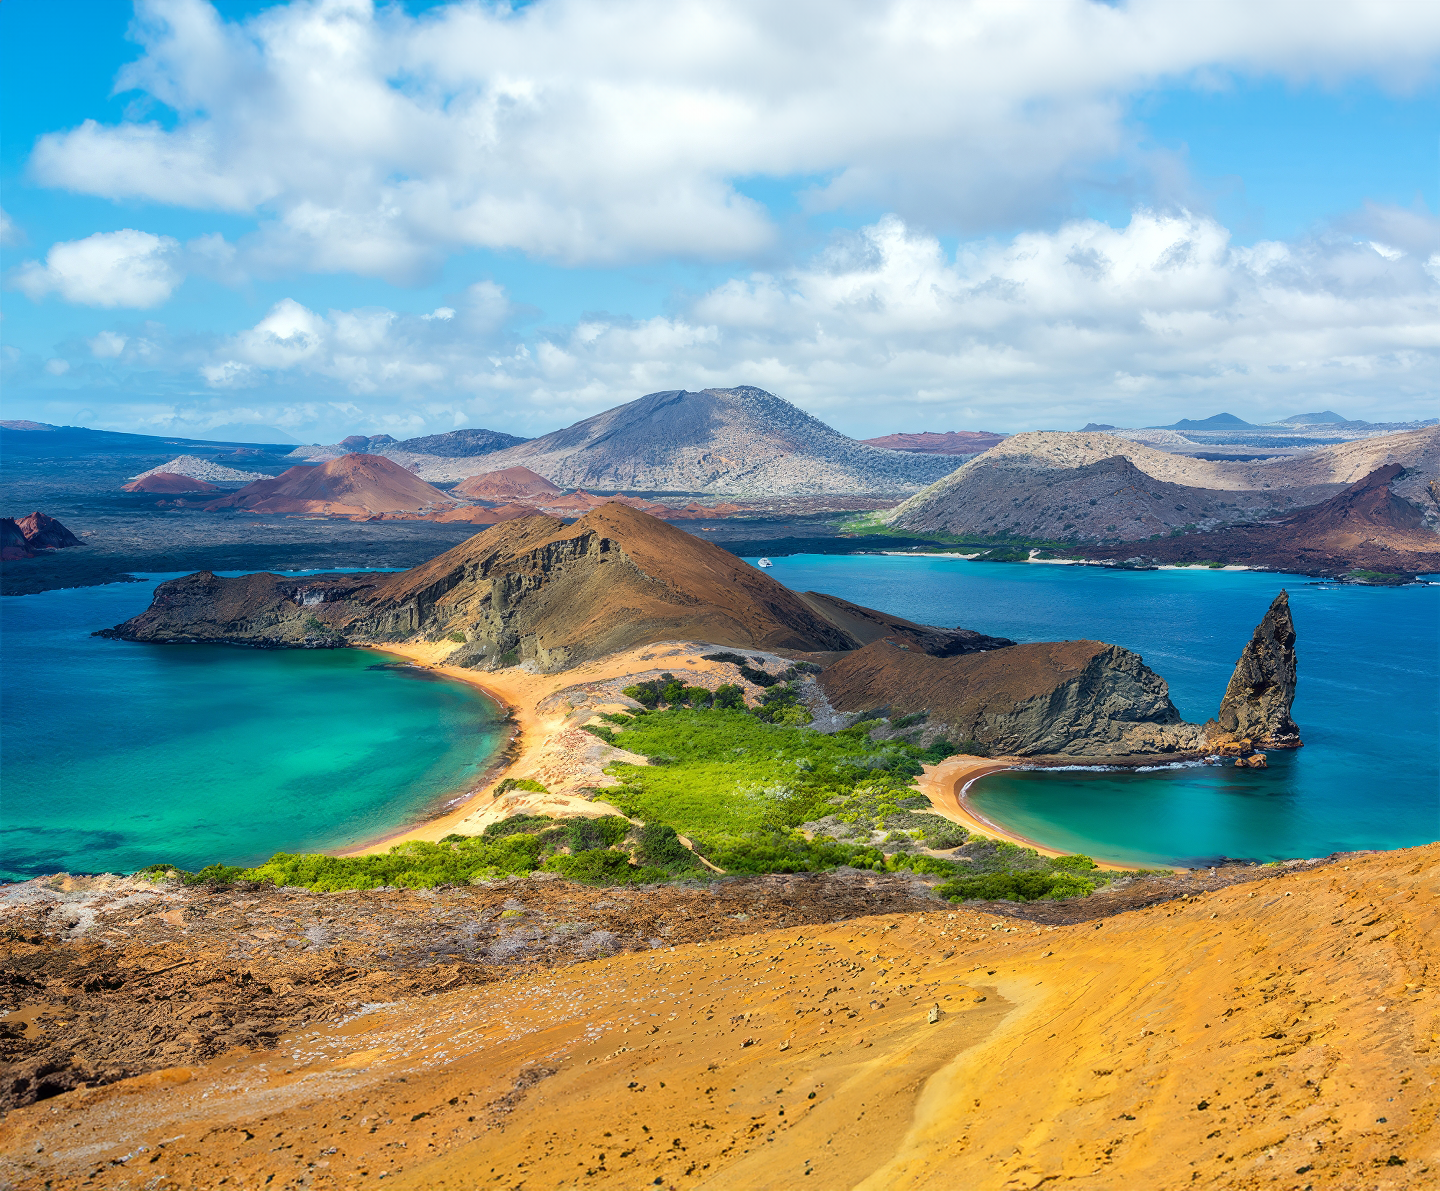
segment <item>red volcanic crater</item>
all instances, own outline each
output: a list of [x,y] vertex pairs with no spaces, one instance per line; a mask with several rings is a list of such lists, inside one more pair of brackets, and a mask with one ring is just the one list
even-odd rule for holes
[[352,516],[369,516],[382,513],[417,512],[455,503],[448,495],[382,455],[347,454],[318,466],[298,465],[274,478],[256,481],[232,494],[205,505],[206,511],[230,508],[260,513],[313,513]]
[[146,475],[122,486],[121,490],[127,492],[159,493],[166,494],[214,492],[222,491],[218,487],[196,478],[171,472],[158,472]]

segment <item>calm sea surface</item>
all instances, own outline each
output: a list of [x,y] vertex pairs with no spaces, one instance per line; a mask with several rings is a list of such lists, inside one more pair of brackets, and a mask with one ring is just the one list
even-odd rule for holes
[[1296,752],[1271,752],[1267,771],[1195,765],[1152,772],[1026,772],[987,777],[971,788],[973,802],[982,813],[1043,844],[1130,864],[1192,863],[1222,857],[1267,860],[1324,855],[1337,850],[1399,847],[1440,840],[1440,586],[1389,589],[1342,587],[1299,576],[1204,570],[1117,572],[1089,567],[990,564],[931,557],[801,555],[776,558],[768,574],[796,590],[819,590],[926,623],[971,628],[1023,641],[1087,638],[1116,643],[1139,653],[1170,685],[1172,697],[1185,718],[1198,722],[1214,716],[1239,653],[1278,590],[1288,589],[1298,637],[1299,685],[1294,714],[1306,746]]
[[499,708],[471,687],[411,669],[375,669],[388,659],[370,650],[270,651],[211,646],[151,646],[93,638],[91,631],[116,624],[147,607],[158,576],[144,581],[0,599],[0,665],[3,669],[3,730],[0,734],[0,880],[54,872],[128,871],[163,860],[192,870],[212,862],[255,863],[276,851],[338,848],[408,823],[481,776],[503,739]]
[[[0,879],[57,871],[127,871],[162,860],[193,868],[216,861],[253,863],[278,850],[335,849],[407,823],[480,777],[503,737],[497,708],[474,689],[413,670],[374,668],[385,659],[370,651],[261,651],[209,646],[149,647],[89,636],[145,608],[158,576],[147,581],[0,599],[0,662],[4,673],[0,780]],[[1148,772],[1031,772],[989,776],[971,790],[980,811],[1045,844],[1127,863],[1192,863],[1224,856],[1265,860],[1430,842],[1440,831],[1440,587],[1344,588],[1294,576],[1200,570],[1119,573],[1095,568],[970,563],[956,559],[877,556],[779,557],[768,574],[794,588],[821,590],[926,623],[969,627],[1025,641],[1089,637],[1134,649],[1166,679],[1185,718],[1203,721],[1215,712],[1238,653],[1278,589],[1289,589],[1298,635],[1300,685],[1294,713],[1307,747],[1272,754],[1268,771],[1193,766]]]

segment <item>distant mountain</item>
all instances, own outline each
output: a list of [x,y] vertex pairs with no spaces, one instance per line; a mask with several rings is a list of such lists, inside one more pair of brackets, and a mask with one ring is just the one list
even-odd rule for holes
[[368,516],[389,512],[417,512],[456,503],[439,490],[387,458],[359,453],[351,453],[318,466],[298,465],[274,478],[264,478],[205,506],[207,511],[232,508],[261,513],[313,513],[343,516]]
[[1101,424],[1092,422],[1087,424],[1082,428],[1082,432],[1102,432],[1115,430],[1117,427],[1111,424]]
[[283,456],[290,443],[278,444],[264,439],[218,441],[172,436],[157,436],[98,430],[83,427],[57,426],[19,420],[0,422],[0,455],[51,458],[81,458],[97,455],[128,454],[172,454],[178,447],[192,454],[237,447],[258,448],[280,445]]
[[560,486],[605,491],[675,492],[758,497],[812,494],[886,494],[912,492],[954,469],[952,457],[886,450],[853,440],[780,398],[750,385],[735,388],[653,393],[560,430],[476,460],[406,457],[405,462],[427,480],[447,480],[522,465]]
[[1205,419],[1183,419],[1167,426],[1153,428],[1158,429],[1167,429],[1181,431],[1225,431],[1256,428],[1252,424],[1232,414],[1221,413]]
[[1338,423],[1349,423],[1350,420],[1332,411],[1293,415],[1279,420],[1278,424],[1297,425],[1308,425]]
[[1005,534],[1069,541],[1115,539],[1134,541],[1189,528],[1211,530],[1236,522],[1279,517],[1325,500],[1384,464],[1399,464],[1405,471],[1393,482],[1396,493],[1421,508],[1430,524],[1440,521],[1440,505],[1431,486],[1440,476],[1440,429],[1431,428],[1322,447],[1287,459],[1258,462],[1214,462],[1171,453],[1109,434],[1078,432],[1032,432],[1016,435],[908,500],[885,516],[894,529],[981,537]]
[[152,476],[161,474],[191,478],[209,483],[247,484],[253,481],[270,478],[263,473],[233,468],[220,464],[210,459],[187,454],[182,455],[142,472],[131,478],[131,483],[123,487],[125,491],[177,491],[181,489],[148,487],[140,483]]
[[121,491],[128,492],[170,494],[219,492],[223,490],[201,479],[179,473],[161,470],[147,473],[122,486]]
[[563,490],[524,466],[516,466],[500,470],[476,474],[459,483],[452,492],[470,499],[500,502],[545,499],[561,496]]
[[530,440],[501,432],[486,429],[468,428],[399,441],[381,452],[389,455],[403,452],[451,458],[474,457],[488,454],[524,443]]
[[981,431],[898,433],[859,441],[878,448],[932,454],[973,456],[991,448],[1004,440],[1005,435]]
[[[1305,509],[1283,521],[1233,527],[1214,533],[1162,538],[1138,547],[1143,556],[1162,562],[1185,563],[1212,561],[1323,575],[1346,575],[1358,569],[1396,576],[1440,571],[1440,535],[1426,524],[1436,520],[1437,502],[1433,487],[1410,490],[1419,503],[1398,494],[1392,486],[1405,478],[1408,469],[1396,461],[1380,466],[1323,503]],[[1133,544],[1120,551],[1101,547],[1091,552],[1094,557],[1121,557],[1137,549]]]
[[276,444],[299,444],[299,440],[286,432],[273,426],[249,423],[228,423],[210,428],[207,433],[213,441]]

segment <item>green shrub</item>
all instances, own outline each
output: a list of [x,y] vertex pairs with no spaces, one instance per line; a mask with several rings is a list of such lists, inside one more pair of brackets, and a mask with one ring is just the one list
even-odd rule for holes
[[746,706],[743,688],[735,684],[721,684],[714,692],[711,706],[716,709],[723,710],[744,710]]
[[1056,879],[1052,874],[1026,871],[1022,872],[1003,872],[956,879],[941,885],[936,891],[938,895],[953,902],[976,899],[987,900],[1028,901],[1040,899],[1050,894]]
[[928,711],[921,711],[901,718],[892,722],[890,727],[895,731],[901,731],[920,723],[927,719],[929,715]]
[[455,631],[448,634],[447,640],[455,643],[462,644],[466,643],[467,638],[463,632],[459,631]]
[[515,789],[533,792],[547,793],[547,788],[533,779],[508,777],[497,784],[494,793],[496,797]]
[[573,818],[566,821],[566,842],[572,853],[596,849],[610,848],[620,843],[631,827],[627,819],[612,815],[594,818]]
[[699,686],[687,686],[683,689],[681,701],[691,707],[702,708],[710,705],[713,697],[712,692],[707,688]]
[[992,757],[992,750],[988,746],[972,738],[964,740],[954,747],[955,754],[985,757]]
[[[483,830],[481,834],[485,840],[494,840],[516,834],[531,834],[538,835],[555,826],[560,821],[551,817],[542,815],[518,814],[488,825]],[[447,837],[447,839],[457,838],[461,841],[475,837]]]
[[696,868],[699,863],[696,857],[679,839],[673,827],[659,823],[648,823],[639,831],[638,856],[644,865],[674,870]]
[[1053,858],[1049,862],[1053,868],[1075,872],[1082,872],[1094,870],[1098,867],[1093,859],[1083,854],[1071,854]]

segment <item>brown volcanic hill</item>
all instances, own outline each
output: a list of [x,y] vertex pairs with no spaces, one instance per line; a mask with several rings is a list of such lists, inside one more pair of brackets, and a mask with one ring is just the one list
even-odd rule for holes
[[455,503],[446,494],[385,457],[352,452],[318,466],[296,465],[275,478],[256,481],[234,493],[205,505],[206,511],[231,508],[264,513],[318,513],[362,515],[390,512],[415,512]]
[[230,580],[204,573],[163,584],[151,608],[117,630],[118,636],[151,641],[205,640],[294,645],[466,636],[462,662],[482,666],[528,659],[547,671],[650,641],[689,639],[736,647],[824,652],[851,648],[854,642],[781,585],[722,549],[625,505],[609,504],[567,526],[557,518],[538,516],[504,522],[407,573],[294,580],[266,574]]
[[1342,575],[1354,570],[1399,574],[1440,572],[1440,535],[1427,528],[1424,510],[1396,494],[1394,486],[1411,478],[1401,464],[1393,463],[1377,469],[1328,500],[1279,523],[1231,527],[1220,532],[1187,535],[1121,548],[1092,549],[1085,553],[1096,558],[1119,557],[1134,554],[1163,563],[1220,562],[1321,575]]
[[405,461],[428,480],[457,479],[480,472],[521,464],[565,488],[593,488],[605,491],[678,492],[757,497],[843,493],[894,494],[912,492],[951,471],[948,457],[882,450],[849,438],[782,399],[755,387],[742,387],[653,393],[558,431],[476,460],[407,457]]
[[17,519],[16,525],[25,538],[30,549],[57,549],[80,546],[85,544],[59,521],[38,510],[24,517]]
[[496,471],[482,473],[468,477],[453,489],[455,494],[471,499],[494,501],[524,501],[533,499],[560,496],[563,490],[528,468],[521,466],[513,466]]
[[469,506],[449,509],[444,511],[425,515],[424,520],[449,523],[464,522],[480,525],[493,525],[501,522],[540,515],[540,510],[530,505],[514,502],[495,507]]
[[167,472],[153,472],[145,475],[122,486],[121,491],[130,492],[163,493],[215,492],[220,490],[217,486],[196,478]]
[[268,574],[223,580],[205,572],[162,584],[150,609],[113,631],[119,637],[152,641],[212,641],[295,646],[466,637],[456,662],[474,666],[508,665],[524,659],[547,671],[634,646],[665,640],[693,640],[722,646],[825,654],[847,651],[885,631],[916,646],[950,654],[1005,645],[1005,639],[919,625],[815,593],[800,596],[722,549],[634,508],[612,502],[567,526],[557,518],[536,515],[499,524],[419,567],[397,574],[290,579]]
[[[1191,527],[1209,530],[1233,523],[1274,518],[1322,502],[1383,464],[1398,463],[1406,469],[1398,493],[1421,506],[1429,523],[1440,526],[1440,506],[1427,487],[1440,476],[1440,426],[1324,447],[1293,457],[1261,462],[1212,462],[1169,453],[1109,434],[1093,432],[1032,432],[1015,435],[898,506],[883,518],[889,525],[914,532],[942,532],[960,536],[1002,533],[1076,541],[1113,539],[1136,540]],[[1089,469],[1103,463],[1115,468],[1118,482],[1112,490]],[[1150,485],[1135,472],[1171,487]],[[1125,459],[1134,471],[1109,461]]]
[[1005,435],[981,431],[896,433],[878,437],[859,440],[869,445],[885,449],[898,450],[921,453],[952,455],[976,455],[992,448],[1005,439]]

